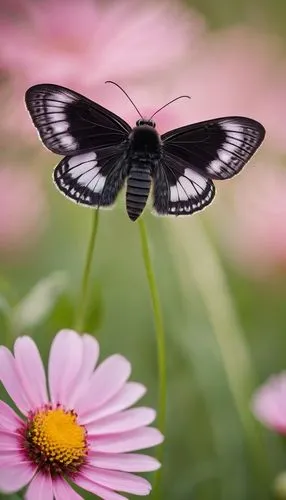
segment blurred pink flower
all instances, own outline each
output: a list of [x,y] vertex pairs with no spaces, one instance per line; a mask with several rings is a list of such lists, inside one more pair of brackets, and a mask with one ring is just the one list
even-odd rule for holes
[[0,347],[0,380],[23,416],[19,417],[6,403],[0,401],[0,489],[6,493],[14,492],[28,485],[25,499],[30,500],[53,497],[57,500],[79,500],[83,497],[74,492],[68,480],[106,500],[126,500],[125,496],[114,492],[118,491],[146,496],[151,490],[150,482],[132,473],[156,470],[160,465],[157,460],[146,455],[130,453],[136,450],[154,446],[162,442],[163,438],[159,430],[147,426],[155,419],[155,410],[143,407],[127,409],[143,396],[145,389],[141,384],[127,381],[131,372],[131,364],[121,355],[112,355],[95,368],[99,354],[99,345],[94,338],[86,334],[82,336],[71,330],[63,330],[55,336],[51,348],[48,367],[49,398],[46,386],[46,378],[42,361],[34,341],[29,337],[19,337],[14,344],[14,357],[6,347]]
[[268,381],[255,392],[252,402],[252,407],[255,417],[268,427],[273,429],[278,432],[284,434],[286,433],[286,371],[277,375],[271,376]]
[[40,232],[45,226],[47,212],[46,211],[46,205],[45,194],[39,179],[31,170],[22,168],[12,168],[6,167],[0,169],[0,183],[1,187],[0,208],[0,252],[10,258],[14,254],[18,254],[27,249],[35,242]]
[[286,269],[286,199],[285,195],[286,189],[286,171],[270,163],[266,166],[249,166],[247,171],[241,174],[233,184],[232,189],[229,193],[232,198],[227,200],[227,207],[224,202],[220,204],[214,214],[216,218],[221,243],[225,246],[227,257],[243,267],[248,273],[260,278],[267,277],[279,270]]
[[207,33],[197,50],[185,63],[186,73],[180,77],[177,82],[170,81],[170,94],[180,94],[189,93],[192,98],[190,105],[186,107],[189,115],[183,114],[184,123],[199,121],[220,116],[235,115],[243,115],[260,121],[266,129],[266,144],[270,147],[285,151],[286,139],[285,114],[286,108],[286,60],[283,53],[281,40],[266,34],[262,34],[247,26],[237,26],[213,33]]
[[75,0],[63,1],[52,0],[47,4],[31,0],[21,1],[23,17],[15,19],[13,23],[4,18],[1,24],[1,35],[6,42],[0,48],[1,65],[14,73],[21,71],[27,82],[31,84],[49,80],[58,83],[84,86],[91,89],[99,82],[104,84],[104,79],[130,79],[155,77],[154,72],[159,72],[179,62],[185,54],[191,40],[201,32],[203,25],[198,16],[191,16],[182,5],[170,1],[144,2],[125,0],[121,2],[102,2],[91,0],[84,0],[80,3]]
[[[0,18],[0,31],[3,42],[0,46],[0,65],[11,78],[10,85],[11,97],[6,115],[11,124],[18,126],[20,121],[24,127],[31,129],[27,116],[21,115],[23,94],[29,85],[44,82],[60,84],[71,88],[85,94],[116,112],[128,118],[129,110],[133,112],[130,105],[118,89],[103,83],[108,79],[114,80],[122,84],[132,97],[136,99],[134,90],[147,82],[152,87],[153,83],[165,78],[168,72],[168,79],[177,77],[177,73],[184,63],[192,43],[204,30],[204,23],[199,15],[184,7],[182,3],[169,0],[150,1],[130,0],[103,2],[96,0],[71,0],[40,2],[33,0],[16,0],[9,8],[9,4],[3,9]],[[148,93],[148,105],[157,107],[162,104],[152,98],[152,92]]]

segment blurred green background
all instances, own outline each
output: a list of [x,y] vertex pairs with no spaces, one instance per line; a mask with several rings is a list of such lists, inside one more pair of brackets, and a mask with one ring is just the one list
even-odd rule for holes
[[[123,86],[143,111],[155,110],[180,93],[191,93],[192,99],[188,105],[173,104],[157,121],[162,130],[215,115],[242,114],[259,120],[266,126],[267,138],[261,150],[237,179],[217,184],[216,201],[203,213],[183,219],[153,217],[150,206],[144,214],[163,312],[167,343],[168,385],[167,429],[164,451],[162,498],[166,500],[239,500],[285,498],[274,489],[275,477],[286,469],[285,439],[263,428],[252,416],[250,405],[252,392],[271,374],[285,369],[286,365],[286,182],[285,178],[286,46],[286,3],[282,0],[194,0],[184,4],[177,2],[95,2],[47,2],[6,0],[0,6],[0,97],[2,113],[0,128],[0,299],[1,343],[11,345],[15,336],[26,333],[33,336],[46,360],[53,335],[59,330],[73,325],[93,211],[71,204],[54,187],[51,179],[52,167],[60,160],[42,147],[24,108],[22,96],[29,85],[46,81],[70,86],[119,113],[132,123],[136,117],[125,98],[114,89],[103,90],[103,81],[111,77]],[[155,336],[150,298],[141,252],[138,226],[127,219],[122,192],[115,210],[100,212],[86,329],[100,340],[102,357],[118,352],[124,354],[133,364],[132,379],[143,383],[149,388],[143,404],[156,407],[158,383]],[[75,16],[76,9],[84,15],[86,3],[94,5],[94,33],[99,33],[93,47],[79,46],[86,24]],[[140,19],[144,17],[145,29],[150,22],[150,32],[140,28]],[[67,13],[72,4],[74,10],[68,18]]]

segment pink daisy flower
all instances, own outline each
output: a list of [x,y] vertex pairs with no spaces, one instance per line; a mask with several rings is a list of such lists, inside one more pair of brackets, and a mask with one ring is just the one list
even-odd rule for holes
[[255,417],[268,427],[282,434],[286,434],[286,372],[279,373],[281,374],[271,376],[268,381],[255,392],[252,402],[252,407]]
[[129,453],[138,450],[162,443],[163,435],[156,429],[148,426],[155,418],[155,410],[142,407],[127,409],[141,398],[145,392],[144,385],[127,381],[131,372],[130,363],[122,356],[117,354],[109,357],[95,369],[99,354],[99,346],[94,338],[86,334],[82,336],[71,330],[62,330],[56,336],[51,347],[48,366],[48,376],[49,396],[47,389],[44,367],[38,350],[33,340],[26,336],[17,339],[14,346],[14,355],[4,346],[0,346],[0,380],[22,415],[18,416],[4,401],[0,401],[0,491],[7,493],[15,492],[28,485],[25,498],[29,500],[37,500],[41,498],[61,500],[81,500],[81,496],[72,489],[70,481],[105,500],[123,500],[127,498],[116,491],[141,495],[149,494],[151,487],[147,480],[132,473],[156,470],[160,465],[156,459],[143,454]]

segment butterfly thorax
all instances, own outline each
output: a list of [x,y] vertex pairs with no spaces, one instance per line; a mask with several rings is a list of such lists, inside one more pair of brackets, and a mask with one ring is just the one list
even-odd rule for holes
[[160,155],[161,147],[161,142],[160,137],[157,131],[152,127],[148,125],[142,125],[140,126],[136,126],[129,135],[131,155],[133,151],[134,152],[141,152],[145,154],[151,154]]

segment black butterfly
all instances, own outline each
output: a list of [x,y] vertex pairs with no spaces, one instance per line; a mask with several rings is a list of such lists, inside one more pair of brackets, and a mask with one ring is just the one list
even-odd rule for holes
[[158,214],[188,215],[202,209],[211,202],[215,194],[215,188],[212,180],[228,179],[237,174],[257,150],[265,135],[265,128],[253,119],[242,117],[227,117],[214,119],[182,127],[168,132],[160,136],[156,130],[154,121],[139,119],[133,129],[121,118],[98,104],[79,94],[66,88],[51,84],[39,84],[28,89],[25,98],[27,107],[34,123],[45,146],[54,153],[65,156],[54,170],[54,180],[57,186],[64,194],[77,203],[94,207],[107,207],[114,203],[127,178],[126,206],[129,217],[134,221],[140,216],[145,207],[152,182],[153,186],[154,208]]

